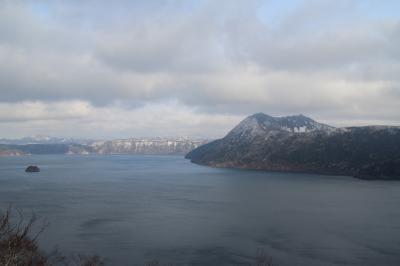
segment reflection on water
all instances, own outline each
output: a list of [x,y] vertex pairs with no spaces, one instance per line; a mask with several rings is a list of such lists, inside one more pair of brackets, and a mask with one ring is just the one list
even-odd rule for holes
[[[400,182],[364,181],[346,177],[275,173],[211,168],[194,165],[180,157],[168,156],[97,156],[35,156],[0,158],[0,205],[2,209],[10,203],[28,213],[33,211],[40,217],[44,217],[50,222],[50,226],[41,238],[42,245],[49,250],[56,245],[66,253],[79,252],[89,254],[95,253],[107,258],[111,265],[138,265],[156,258],[164,264],[171,263],[175,265],[241,265],[254,262],[254,258],[260,250],[273,257],[275,263],[281,265],[400,265]],[[41,173],[24,173],[25,166],[36,163],[41,169]]]

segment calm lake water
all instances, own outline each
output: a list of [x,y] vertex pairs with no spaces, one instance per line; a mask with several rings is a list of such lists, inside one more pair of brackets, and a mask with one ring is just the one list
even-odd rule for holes
[[[140,265],[156,258],[163,264],[184,265],[255,265],[256,254],[264,252],[272,257],[276,265],[400,265],[400,182],[382,181],[363,181],[349,177],[291,174],[211,168],[195,165],[181,157],[169,156],[94,156],[33,156],[0,158],[0,207],[5,208],[9,203],[22,210],[28,216],[33,210],[38,217],[46,218],[50,225],[40,238],[43,247],[48,250],[56,246],[66,254],[74,253],[97,254],[107,258],[110,265]],[[42,168],[40,173],[25,173],[24,168],[30,164],[37,164]]]

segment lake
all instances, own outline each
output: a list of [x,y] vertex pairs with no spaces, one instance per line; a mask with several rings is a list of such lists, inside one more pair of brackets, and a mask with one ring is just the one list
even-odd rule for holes
[[[50,225],[39,239],[44,249],[49,250],[56,246],[66,255],[73,253],[97,254],[107,259],[108,265],[141,265],[156,258],[161,264],[186,265],[255,265],[255,257],[262,252],[272,257],[275,265],[400,265],[400,181],[364,181],[349,177],[267,172],[212,168],[195,165],[179,156],[154,156],[124,155],[52,156],[0,157],[0,206],[3,210],[9,204],[21,210],[28,217],[33,210],[38,217],[47,219]],[[25,173],[24,168],[31,164],[37,164],[41,169],[41,173]]]

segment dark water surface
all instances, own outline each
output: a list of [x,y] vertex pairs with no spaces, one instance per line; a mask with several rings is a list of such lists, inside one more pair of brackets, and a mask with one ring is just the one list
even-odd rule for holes
[[[66,254],[77,252],[90,254],[95,253],[107,258],[110,265],[142,265],[146,261],[157,259],[163,264],[190,265],[254,265],[254,259],[260,250],[271,256],[276,265],[400,265],[400,182],[382,181],[364,181],[346,177],[274,173],[211,168],[194,165],[180,157],[170,156],[27,156],[0,158],[0,207],[5,208],[9,203],[29,214],[32,210],[40,217],[45,217],[51,225],[40,238],[43,248],[49,250],[56,245]],[[25,173],[24,168],[30,164],[38,164],[42,171],[38,173]]]

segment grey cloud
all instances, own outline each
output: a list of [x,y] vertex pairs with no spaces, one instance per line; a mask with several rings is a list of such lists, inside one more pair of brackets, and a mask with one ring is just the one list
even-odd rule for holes
[[[391,20],[380,21],[372,20],[359,9],[357,1],[308,1],[296,7],[276,25],[270,25],[261,19],[258,11],[267,1],[206,1],[193,2],[181,1],[123,1],[116,3],[105,1],[41,1],[39,8],[36,1],[6,1],[0,4],[0,60],[7,63],[0,65],[0,102],[18,103],[25,101],[37,101],[46,103],[79,100],[90,104],[95,108],[110,108],[120,103],[134,110],[146,105],[175,100],[184,106],[189,106],[202,115],[220,114],[237,117],[254,112],[262,111],[277,115],[301,113],[324,118],[336,117],[339,123],[345,117],[356,120],[371,117],[377,120],[400,121],[393,116],[399,108],[400,97],[398,93],[400,61],[400,22]],[[370,108],[384,104],[379,108]]]
[[337,28],[325,30],[316,30],[300,35],[292,34],[285,32],[276,33],[265,27],[258,32],[251,31],[246,25],[238,25],[234,31],[230,33],[228,43],[231,44],[230,50],[231,56],[240,62],[249,63],[254,63],[271,71],[275,70],[302,71],[340,70],[349,66],[356,64],[366,64],[375,63],[383,60],[387,62],[394,58],[391,52],[393,46],[390,32],[386,32],[386,27],[374,25],[367,30],[366,25],[352,25],[346,28]]

